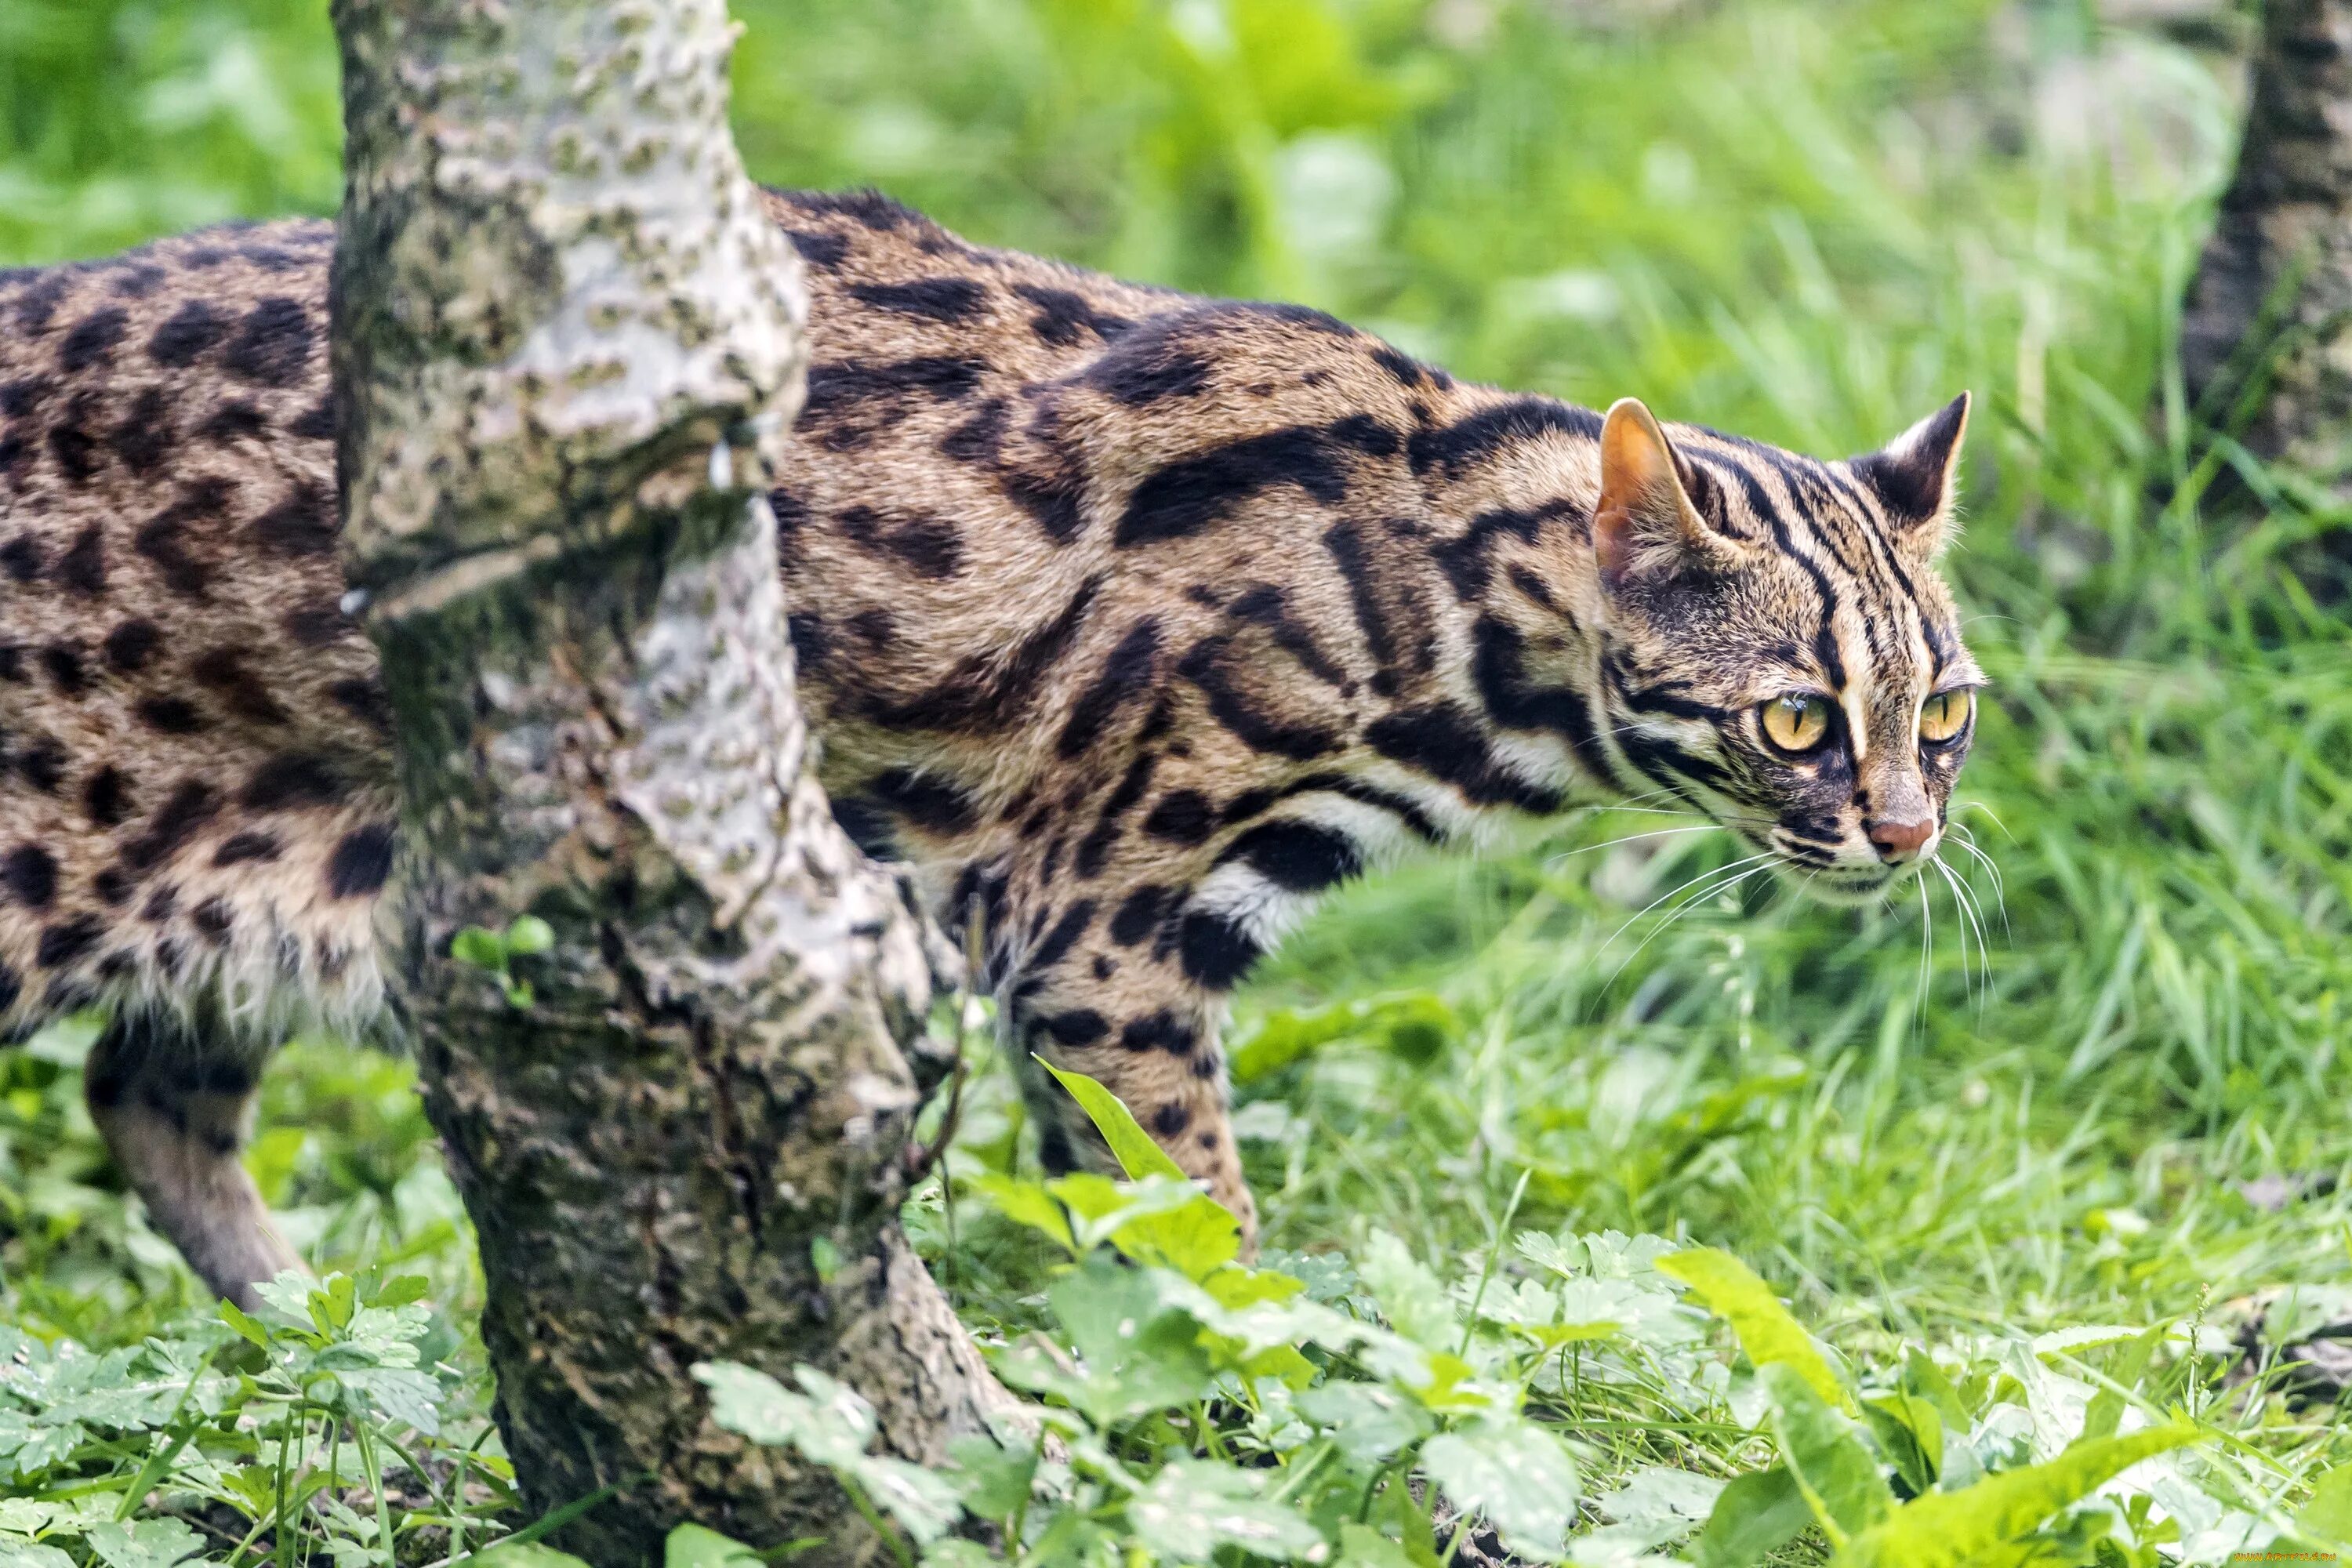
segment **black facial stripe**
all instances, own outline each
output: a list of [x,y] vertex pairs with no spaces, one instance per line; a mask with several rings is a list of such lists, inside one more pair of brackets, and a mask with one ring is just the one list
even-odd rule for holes
[[[1832,614],[1840,600],[1825,571],[1810,554],[1798,549],[1785,517],[1760,479],[1737,457],[1725,453],[1706,456],[1721,462],[1740,486],[1751,510],[1764,521],[1781,554],[1796,563],[1811,578],[1822,607],[1811,641],[1814,654],[1832,689],[1843,689],[1847,679],[1832,626]],[[1742,456],[1758,449],[1736,437],[1720,437],[1739,449]]]

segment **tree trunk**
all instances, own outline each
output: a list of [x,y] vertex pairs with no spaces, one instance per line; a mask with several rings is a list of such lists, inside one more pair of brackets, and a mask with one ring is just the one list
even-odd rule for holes
[[2352,497],[2352,0],[2268,0],[2252,69],[2250,104],[2239,163],[2189,292],[2182,326],[2182,366],[2191,404],[2207,421],[2236,432],[2257,455],[2287,463],[2339,494]]
[[[332,290],[346,569],[392,696],[407,837],[386,923],[392,968],[417,1040],[427,1105],[480,1237],[499,1424],[528,1501],[547,1510],[614,1483],[622,1491],[569,1529],[565,1544],[601,1563],[643,1563],[670,1524],[689,1516],[759,1546],[825,1536],[824,1561],[860,1561],[878,1548],[825,1474],[715,1428],[690,1368],[708,1358],[827,1369],[874,1401],[889,1450],[925,1463],[1006,1400],[898,1229],[913,1116],[945,1067],[922,1030],[941,955],[900,885],[856,854],[807,773],[764,483],[801,393],[800,268],[743,174],[724,119],[730,32],[722,0],[336,0],[345,75],[348,182]],[[452,938],[530,913],[553,927],[553,948],[499,974],[453,959]]]

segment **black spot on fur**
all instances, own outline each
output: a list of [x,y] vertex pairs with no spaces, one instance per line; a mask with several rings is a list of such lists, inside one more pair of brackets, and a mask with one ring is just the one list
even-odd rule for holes
[[200,434],[207,440],[225,445],[239,439],[257,439],[268,432],[267,417],[257,405],[243,400],[234,400],[220,406],[201,427]]
[[943,837],[969,831],[976,821],[975,805],[970,795],[951,782],[903,768],[894,768],[876,776],[866,786],[865,795],[881,807],[927,831]]
[[1197,396],[1208,388],[1213,368],[1211,360],[1187,345],[1195,340],[1195,324],[1188,318],[1180,318],[1157,330],[1150,327],[1126,335],[1086,373],[1086,383],[1129,407],[1139,407],[1168,400]]
[[60,642],[49,645],[41,650],[40,660],[60,695],[69,698],[78,698],[87,690],[88,679],[82,653],[71,644]]
[[845,216],[877,232],[886,232],[908,226],[927,230],[935,226],[927,218],[872,188],[866,187],[841,193],[780,192],[799,209],[815,215]]
[[786,235],[803,259],[811,266],[829,269],[839,266],[848,254],[849,246],[846,240],[837,236],[806,228],[786,228]]
[[1416,475],[1440,468],[1449,479],[1509,446],[1554,432],[1598,441],[1601,427],[1601,417],[1590,410],[1534,397],[1515,399],[1482,411],[1450,426],[1415,432],[1407,442],[1407,458]]
[[1581,693],[1567,687],[1536,687],[1525,675],[1524,638],[1517,629],[1491,616],[1485,616],[1474,625],[1473,676],[1481,699],[1493,720],[1503,728],[1552,732],[1567,740],[1582,765],[1599,781],[1614,781],[1614,773],[1596,736],[1590,706]]
[[71,400],[64,415],[47,432],[48,444],[58,468],[67,480],[78,484],[87,481],[102,465],[100,437],[94,426],[100,415],[100,400],[94,392],[82,392]]
[[10,643],[0,643],[0,680],[12,684],[24,684],[28,679],[24,667],[21,645]]
[[1039,308],[1039,313],[1030,321],[1032,331],[1046,346],[1059,348],[1074,347],[1087,331],[1107,341],[1126,331],[1134,324],[1129,319],[1098,311],[1078,293],[1026,283],[1013,286],[1013,293]]
[[1467,711],[1446,702],[1391,712],[1367,728],[1364,739],[1379,752],[1402,764],[1454,785],[1474,805],[1505,805],[1541,815],[1558,810],[1561,801],[1557,793],[1523,780],[1498,764],[1486,736]]
[[275,756],[254,770],[239,795],[239,803],[247,811],[266,812],[329,805],[343,799],[348,786],[342,776],[326,759],[313,754],[293,753]]
[[177,786],[150,821],[145,832],[124,847],[121,858],[130,870],[142,873],[161,865],[179,851],[192,836],[219,812],[220,801],[216,792],[199,781],[186,780]]
[[298,484],[287,499],[251,523],[253,534],[263,548],[279,555],[293,557],[327,555],[334,552],[338,521],[333,499],[322,486],[305,481]]
[[262,299],[245,315],[236,336],[224,354],[223,366],[233,374],[271,388],[293,384],[302,374],[314,342],[310,321],[299,301],[278,295]]
[[823,620],[812,612],[793,611],[787,617],[788,637],[793,647],[797,669],[803,673],[822,670],[830,647]]
[[1041,1122],[1039,1136],[1039,1158],[1041,1167],[1050,1175],[1062,1175],[1070,1173],[1077,1168],[1076,1156],[1066,1130],[1053,1121]]
[[72,325],[60,342],[58,351],[59,369],[69,374],[80,373],[106,360],[126,334],[128,312],[119,305],[99,309]]
[[1147,751],[1137,756],[1100,810],[1096,824],[1079,846],[1074,866],[1079,876],[1089,879],[1098,875],[1118,833],[1119,824],[1147,791],[1158,761],[1157,753]]
[[135,711],[141,721],[161,732],[178,735],[187,735],[200,732],[204,727],[203,718],[193,703],[183,698],[166,696],[142,699],[135,706]]
[[56,580],[68,588],[89,597],[103,593],[106,578],[104,546],[100,526],[94,522],[85,526],[57,564]]
[[46,910],[54,901],[58,879],[58,863],[53,854],[37,845],[20,846],[0,859],[0,883],[16,902],[28,910]]
[[46,556],[36,538],[31,533],[19,533],[0,545],[0,568],[17,583],[30,584],[40,575],[46,564]]
[[39,967],[53,969],[62,967],[80,958],[97,946],[103,935],[103,926],[97,917],[86,914],[44,928],[37,950],[36,962]]
[[862,445],[878,430],[905,417],[905,401],[919,394],[948,401],[965,397],[976,389],[986,368],[979,360],[949,357],[922,357],[879,364],[833,363],[811,367],[802,422],[816,426],[819,442],[833,450],[849,450]]
[[215,853],[213,863],[216,867],[226,867],[244,863],[274,861],[280,856],[282,847],[276,836],[264,832],[244,832],[233,836],[223,842]]
[[119,460],[131,472],[144,476],[154,471],[171,449],[174,437],[170,408],[161,388],[150,385],[142,391],[124,417],[108,436],[108,444]]
[[1084,522],[1083,506],[1086,482],[1082,470],[1075,464],[1042,469],[1013,469],[1000,475],[998,483],[1008,498],[1025,511],[1055,543],[1065,543],[1076,535]]
[[1178,672],[1203,692],[1212,717],[1252,750],[1300,761],[1311,760],[1339,748],[1339,737],[1328,727],[1311,723],[1293,723],[1261,711],[1236,682],[1232,660],[1226,658],[1228,638],[1213,636],[1195,645],[1178,665]]
[[362,678],[348,678],[332,682],[326,690],[329,698],[349,713],[388,735],[391,730],[391,710],[388,696],[378,681]]
[[229,328],[227,319],[209,302],[196,300],[186,302],[154,331],[148,343],[147,353],[156,364],[168,368],[186,367],[222,340]]
[[937,277],[894,284],[852,284],[845,292],[876,309],[950,323],[966,321],[984,309],[986,291],[982,284],[966,278]]
[[1154,837],[1189,847],[1204,841],[1214,829],[1218,815],[1205,795],[1190,789],[1171,792],[1155,805],[1143,823],[1144,831]]
[[332,853],[328,868],[328,884],[331,895],[338,898],[371,896],[380,890],[390,873],[395,839],[394,827],[380,824],[362,827],[344,836]]
[[856,543],[900,560],[921,575],[934,580],[954,576],[962,565],[964,542],[952,523],[932,512],[913,510],[885,513],[862,504],[845,509],[835,519],[844,533]]
[[288,433],[299,438],[322,440],[332,439],[336,433],[335,404],[331,394],[285,426]]
[[152,622],[142,617],[119,623],[108,635],[102,645],[104,656],[110,666],[123,673],[135,673],[148,663],[161,640],[160,629]]
[[1190,1108],[1180,1102],[1171,1101],[1164,1103],[1154,1111],[1150,1123],[1150,1130],[1160,1139],[1171,1139],[1181,1135],[1190,1126],[1192,1115]]
[[919,729],[1000,732],[1024,717],[1045,674],[1065,656],[1099,591],[1101,577],[1089,577],[1051,622],[1031,633],[1006,656],[992,648],[967,655],[941,682],[908,701],[876,704],[873,716],[887,723]]
[[1157,926],[1168,897],[1168,889],[1155,884],[1145,884],[1131,890],[1116,910],[1108,927],[1110,938],[1120,946],[1132,947],[1143,942]]
[[188,597],[204,598],[210,580],[210,568],[189,551],[190,539],[201,525],[225,516],[234,492],[228,480],[210,476],[184,486],[174,501],[142,526],[133,540],[133,549],[151,562],[171,589]]
[[287,613],[280,622],[289,636],[299,647],[309,648],[323,647],[344,634],[352,626],[338,604],[331,602],[299,607]]
[[275,724],[285,723],[289,716],[249,667],[242,651],[233,647],[216,647],[202,654],[188,667],[196,682],[215,692],[233,714],[257,723]]
[[1040,980],[1065,958],[1090,923],[1097,907],[1093,900],[1080,900],[1070,907],[1028,955],[1025,966],[1034,980]]
[[1076,696],[1056,743],[1057,754],[1066,759],[1075,758],[1102,736],[1102,731],[1128,701],[1150,690],[1160,638],[1158,619],[1147,616],[1136,624],[1108,656],[1097,679]]
[[35,413],[56,391],[58,385],[52,378],[39,374],[14,379],[0,385],[0,414],[11,418],[26,417]]
[[1294,426],[1236,441],[1168,464],[1145,478],[1133,493],[1118,524],[1114,542],[1124,548],[1191,536],[1219,521],[1264,489],[1292,483],[1323,504],[1337,504],[1346,494],[1345,452],[1349,448],[1370,451],[1387,432],[1376,423],[1359,416],[1327,427]]
[[1191,1055],[1197,1043],[1197,1031],[1192,1024],[1172,1011],[1164,1009],[1128,1023],[1121,1032],[1119,1044],[1127,1050],[1138,1052],[1158,1050],[1180,1057]]
[[1221,862],[1243,860],[1276,887],[1300,893],[1319,891],[1358,874],[1362,865],[1354,845],[1340,833],[1295,819],[1265,822],[1243,833],[1220,857]]
[[40,736],[35,738],[9,760],[27,783],[43,794],[54,794],[64,778],[68,757],[63,746],[52,737]]
[[225,945],[234,925],[233,912],[225,898],[214,897],[197,905],[191,912],[191,918],[200,933],[215,945]]
[[1108,1025],[1100,1013],[1088,1009],[1081,1009],[1039,1018],[1039,1026],[1059,1045],[1069,1049],[1097,1044],[1108,1032]]
[[114,766],[104,766],[93,773],[84,787],[83,801],[85,811],[94,824],[109,827],[120,825],[128,816],[128,778]]
[[1213,990],[1232,990],[1258,961],[1258,943],[1229,918],[1208,910],[1187,910],[1179,935],[1179,952],[1183,955],[1183,971],[1199,984]]

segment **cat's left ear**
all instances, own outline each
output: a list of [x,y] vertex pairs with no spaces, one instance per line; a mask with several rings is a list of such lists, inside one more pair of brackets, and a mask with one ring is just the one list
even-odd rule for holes
[[1891,533],[1920,559],[1931,559],[1941,552],[1953,532],[1952,517],[1960,451],[1971,405],[1971,396],[1965,392],[1937,412],[1922,420],[1882,449],[1850,460],[1851,470],[1870,488],[1885,507]]

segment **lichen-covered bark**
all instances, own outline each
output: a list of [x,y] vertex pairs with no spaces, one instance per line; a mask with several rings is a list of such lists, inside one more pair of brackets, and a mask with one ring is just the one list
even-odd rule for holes
[[[912,1116],[940,1069],[920,1030],[940,955],[901,887],[853,851],[803,766],[807,736],[793,697],[772,519],[757,496],[801,391],[798,262],[758,211],[726,129],[724,0],[337,0],[345,72],[348,181],[333,293],[346,567],[392,691],[406,831],[389,942],[435,1121],[481,1237],[500,1425],[528,1499],[546,1510],[615,1483],[623,1491],[570,1529],[565,1543],[603,1563],[644,1562],[669,1524],[689,1516],[760,1545],[821,1535],[830,1562],[869,1558],[877,1546],[824,1476],[715,1429],[689,1368],[705,1358],[824,1365],[875,1400],[891,1448],[927,1462],[1004,1399],[895,1226]],[[535,998],[513,1007],[496,980],[450,959],[452,935],[532,912],[554,927],[554,952],[520,964]]]
[[2242,427],[2246,445],[2264,457],[2282,459],[2343,493],[2352,496],[2352,0],[2268,0],[2253,66],[2246,128],[2238,163],[2189,293],[2182,326],[2181,355],[2192,405],[2216,424]]

